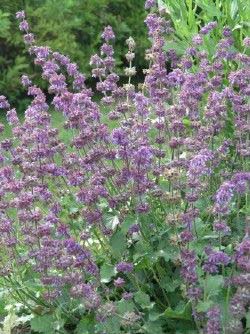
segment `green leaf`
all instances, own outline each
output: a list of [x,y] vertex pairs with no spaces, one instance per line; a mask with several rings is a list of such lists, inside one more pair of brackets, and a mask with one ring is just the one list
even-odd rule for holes
[[125,250],[126,248],[126,238],[124,234],[123,234],[121,230],[117,230],[112,236],[110,240],[110,244],[112,248],[113,252],[113,254],[117,257],[121,256]]
[[116,271],[114,266],[109,264],[105,264],[101,267],[100,274],[101,278],[101,282],[105,283],[109,283],[110,282],[112,277],[116,275]]
[[167,276],[166,276],[162,278],[160,282],[161,287],[168,292],[173,292],[181,285],[181,281],[178,279],[174,279]]
[[123,314],[125,314],[127,312],[132,312],[134,309],[134,305],[132,301],[129,301],[121,300],[115,305],[117,305],[117,309],[118,313]]
[[215,296],[219,294],[224,283],[224,279],[222,275],[217,275],[215,276],[211,276],[207,277],[207,278],[203,283],[206,294],[206,295],[211,296]]
[[250,328],[250,312],[248,311],[245,316],[246,318],[246,328]]
[[94,329],[95,325],[94,318],[91,316],[86,316],[79,322],[75,331],[75,334],[90,334],[94,333]]
[[164,316],[164,313],[160,312],[160,311],[155,304],[154,307],[150,310],[148,318],[149,318],[149,321],[154,322],[158,320],[163,316]]
[[216,7],[216,6],[213,1],[196,0],[196,2],[200,8],[202,8],[204,12],[207,15],[211,18],[215,16],[218,18],[220,18],[222,14]]
[[31,329],[36,332],[50,334],[54,334],[54,321],[55,321],[53,316],[45,314],[45,315],[35,317],[30,321]]
[[210,309],[213,304],[213,302],[209,300],[205,301],[199,301],[196,308],[197,312],[206,312]]
[[231,4],[230,13],[231,18],[234,20],[238,12],[238,0],[232,0]]
[[145,293],[141,291],[137,291],[139,292],[135,293],[134,297],[136,302],[143,308],[148,307],[151,305],[150,301],[150,297]]
[[183,118],[182,122],[184,126],[190,128],[191,124],[191,123],[190,119],[186,118]]
[[[112,317],[107,319],[104,323],[99,323],[97,327],[97,328],[99,331],[98,332],[110,334],[119,334],[121,333],[120,326],[120,318],[116,316],[112,316]],[[90,332],[92,333],[86,333],[88,334],[92,334],[95,332]]]
[[137,223],[136,218],[133,216],[128,216],[128,218],[127,216],[123,222],[122,222],[121,226],[121,230],[125,235],[128,231],[130,226]]
[[170,307],[165,310],[164,315],[168,318],[177,319],[188,320],[192,320],[192,311],[191,304],[189,303],[182,305],[174,310],[170,308]]
[[151,334],[153,333],[162,334],[164,333],[162,327],[160,323],[154,322],[148,322],[143,326],[143,330],[145,330],[145,333]]

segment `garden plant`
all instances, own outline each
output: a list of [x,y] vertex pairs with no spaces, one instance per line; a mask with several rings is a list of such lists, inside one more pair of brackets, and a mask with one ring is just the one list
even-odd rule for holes
[[[88,88],[84,76],[70,58],[46,46],[38,45],[23,10],[16,13],[27,49],[48,88],[43,90],[25,74],[20,78],[30,100],[22,121],[5,96],[0,95],[0,108],[5,110],[8,123],[11,128],[11,136],[5,137],[4,125],[1,125],[0,162],[0,199],[1,285],[3,290],[17,306],[7,307],[2,333],[34,333],[115,334],[164,333],[225,334],[250,333],[250,171],[250,38],[242,32],[242,39],[235,44],[232,30],[227,26],[221,27],[221,22],[211,21],[197,28],[184,52],[168,48],[167,43],[176,32],[164,9],[154,0],[147,0],[145,4],[145,21],[151,46],[144,54],[149,66],[143,70],[145,80],[135,85],[136,66],[134,66],[138,41],[128,36],[125,74],[127,82],[121,83],[115,67],[115,34],[111,26],[104,27],[100,52],[91,57],[92,76],[96,82],[95,90]],[[62,114],[65,123],[59,129],[52,125],[51,110]],[[212,52],[208,51],[209,35],[220,36]],[[94,99],[96,91],[102,95],[100,102]],[[9,324],[12,316],[15,320],[16,327]]]

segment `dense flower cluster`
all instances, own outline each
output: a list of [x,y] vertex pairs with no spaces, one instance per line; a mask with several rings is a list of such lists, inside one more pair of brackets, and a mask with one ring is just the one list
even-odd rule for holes
[[[216,21],[202,27],[181,59],[174,50],[165,51],[165,38],[172,33],[171,24],[156,12],[156,1],[147,0],[144,7],[150,11],[145,21],[152,44],[146,52],[149,68],[144,70],[145,80],[137,86],[132,82],[137,70],[133,66],[136,44],[132,37],[126,40],[127,47],[125,75],[128,79],[126,84],[119,84],[120,77],[115,73],[114,43],[115,35],[111,26],[106,27],[101,35],[103,42],[99,53],[91,56],[92,75],[96,80],[96,90],[103,95],[99,104],[93,100],[93,91],[85,86],[85,77],[68,57],[45,46],[37,46],[23,11],[16,14],[26,44],[35,64],[41,68],[43,80],[47,81],[51,104],[43,91],[33,83],[27,74],[22,76],[21,81],[32,101],[26,110],[24,121],[20,121],[15,109],[11,107],[5,96],[0,96],[0,108],[7,111],[7,120],[12,129],[12,137],[2,140],[0,146],[0,219],[1,243],[6,248],[1,275],[7,279],[17,276],[20,268],[27,268],[34,273],[42,288],[43,300],[53,304],[66,294],[68,300],[81,300],[87,313],[92,312],[100,324],[105,324],[119,312],[118,302],[133,301],[134,309],[126,310],[120,317],[120,329],[138,330],[145,327],[145,309],[155,305],[160,309],[166,306],[179,309],[175,297],[168,296],[169,290],[191,305],[194,324],[198,331],[204,329],[207,334],[218,334],[227,327],[233,333],[242,333],[242,320],[249,305],[249,232],[235,250],[228,236],[236,230],[235,224],[248,219],[250,178],[248,158],[250,154],[249,130],[250,58],[246,53],[237,52],[233,46],[232,32],[226,27],[212,57],[202,49],[204,38],[217,27]],[[221,289],[226,289],[227,312],[233,317],[228,325],[222,315],[221,303],[213,297],[208,285],[209,279],[222,279]],[[51,107],[64,116],[64,130],[70,138],[64,141],[58,129],[52,126],[50,111]],[[175,288],[169,285],[178,274],[183,284]],[[138,290],[149,299],[138,298]],[[249,37],[244,40],[245,48],[249,47]],[[106,275],[107,268],[112,268],[111,275]],[[228,65],[231,60],[235,66]]]

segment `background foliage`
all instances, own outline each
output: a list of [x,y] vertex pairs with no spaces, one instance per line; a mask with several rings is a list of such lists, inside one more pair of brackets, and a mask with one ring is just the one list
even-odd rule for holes
[[161,10],[165,12],[168,15],[172,22],[175,32],[174,38],[168,41],[166,44],[166,49],[175,49],[180,55],[190,46],[192,37],[199,32],[200,28],[209,22],[214,21],[218,22],[218,26],[209,36],[206,41],[206,47],[211,57],[214,53],[216,44],[220,38],[220,33],[224,27],[229,27],[232,31],[236,42],[235,46],[239,49],[241,48],[243,37],[249,35],[250,27],[250,1],[238,0],[182,0],[178,1],[174,0],[158,0],[158,4]]

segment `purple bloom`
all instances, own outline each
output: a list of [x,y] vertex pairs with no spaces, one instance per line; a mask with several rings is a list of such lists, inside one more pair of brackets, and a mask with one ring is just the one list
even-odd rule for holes
[[120,288],[124,286],[125,284],[125,280],[123,278],[119,277],[115,280],[114,281],[114,286],[118,288]]
[[149,9],[155,6],[156,4],[156,0],[146,0],[145,5],[145,9]]
[[183,243],[187,243],[193,240],[194,237],[193,236],[192,232],[187,230],[182,232],[181,231],[180,238]]
[[206,272],[211,273],[217,273],[218,271],[218,266],[223,265],[225,266],[229,264],[231,260],[231,259],[228,255],[221,251],[213,251],[209,249],[207,249],[206,252],[208,256],[208,258],[203,266],[203,270]]
[[193,44],[196,45],[201,45],[203,42],[203,40],[201,36],[199,35],[195,35],[192,39]]
[[225,27],[223,30],[223,36],[227,37],[231,37],[232,33],[232,31],[229,27]]
[[133,297],[133,293],[128,292],[124,292],[122,295],[122,297],[124,300],[128,300],[127,301],[132,299]]
[[226,208],[229,204],[233,196],[234,185],[232,182],[228,181],[225,181],[220,187],[215,196],[216,205],[215,208],[216,212],[220,212]]
[[230,228],[226,223],[222,222],[215,222],[213,225],[214,232],[215,231],[219,233],[222,233],[224,235],[230,234],[231,229]]
[[23,36],[25,44],[30,45],[33,43],[34,43],[35,39],[34,35],[33,33],[29,33],[25,35],[24,34],[24,38]]
[[210,169],[207,165],[208,162],[213,159],[213,154],[211,151],[207,150],[202,150],[193,158],[192,159],[190,162],[188,174],[190,177],[194,177],[201,176],[205,174],[209,174],[210,173]]
[[126,262],[121,262],[117,264],[116,268],[118,272],[128,273],[132,272],[134,267],[132,263]]
[[22,75],[21,80],[21,82],[24,87],[28,87],[32,85],[32,83],[28,76],[26,75]]
[[188,284],[192,284],[196,283],[197,279],[198,279],[196,271],[196,265],[197,265],[195,252],[187,249],[183,249],[181,253],[182,266],[181,271],[181,275],[186,283]]
[[102,38],[106,41],[108,42],[110,40],[115,39],[115,35],[113,31],[111,26],[106,26],[108,27],[105,27],[103,32],[102,34]]
[[29,25],[27,21],[26,20],[22,20],[24,21],[21,21],[19,25],[19,29],[22,31],[24,31],[28,32],[29,28]]
[[133,224],[133,225],[129,227],[128,234],[131,235],[134,233],[138,233],[140,230],[140,225],[138,224]]
[[246,47],[250,47],[250,37],[245,37],[243,41],[243,45]]
[[212,307],[207,313],[207,317],[208,319],[206,329],[206,333],[209,334],[220,334],[221,332],[221,320],[220,309],[217,307]]
[[209,22],[208,24],[201,28],[200,33],[204,35],[208,34],[209,33],[214,29],[217,27],[217,22]]
[[23,11],[20,11],[16,12],[16,18],[19,19],[24,19],[25,17],[25,12]]
[[112,137],[113,141],[115,144],[124,146],[128,145],[129,142],[127,132],[122,128],[116,128],[118,129],[114,129],[112,133]]
[[0,98],[0,109],[9,109],[10,107],[10,106],[5,96],[1,95]]

